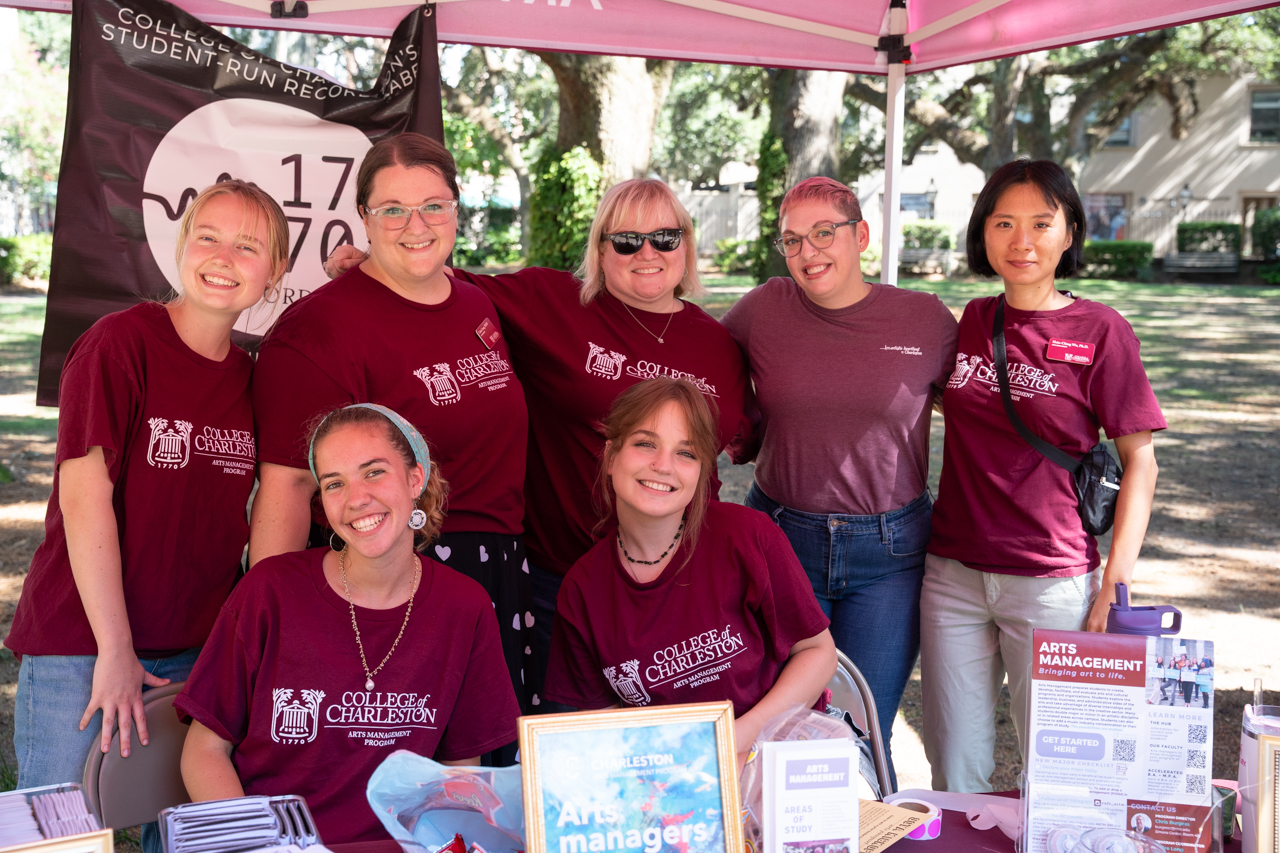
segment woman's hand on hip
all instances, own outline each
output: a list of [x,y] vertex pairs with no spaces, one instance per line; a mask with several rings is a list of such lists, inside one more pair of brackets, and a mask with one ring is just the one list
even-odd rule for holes
[[169,679],[158,677],[146,671],[131,649],[112,652],[101,652],[96,660],[90,701],[80,722],[80,730],[84,731],[95,712],[102,710],[101,752],[109,752],[114,726],[118,723],[120,730],[120,751],[122,757],[128,757],[131,751],[132,731],[136,724],[138,742],[147,746],[149,739],[142,697],[142,686],[157,687],[169,684]]

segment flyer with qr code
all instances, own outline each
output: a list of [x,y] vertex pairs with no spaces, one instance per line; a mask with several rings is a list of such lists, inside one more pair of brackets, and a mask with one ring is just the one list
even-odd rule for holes
[[1048,831],[1058,826],[1122,828],[1150,836],[1171,853],[1208,853],[1211,837],[1213,697],[1213,642],[1172,637],[1151,637],[1045,630],[1034,630],[1029,703],[1023,850],[1027,853],[1058,853],[1048,848]]

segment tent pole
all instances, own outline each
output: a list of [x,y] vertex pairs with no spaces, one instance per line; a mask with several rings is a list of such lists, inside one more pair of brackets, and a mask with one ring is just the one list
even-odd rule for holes
[[[905,119],[905,72],[904,57],[890,50],[888,67],[887,88],[885,150],[885,186],[883,198],[883,224],[881,270],[881,283],[897,286],[899,249],[901,244],[900,229],[901,188],[900,183],[903,152],[903,138]],[[891,36],[905,34],[907,27],[907,12],[905,0],[891,0],[889,26]]]

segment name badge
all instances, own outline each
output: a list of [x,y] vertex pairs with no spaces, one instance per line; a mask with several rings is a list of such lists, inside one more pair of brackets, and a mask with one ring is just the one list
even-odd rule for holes
[[1051,339],[1047,347],[1046,356],[1049,360],[1086,365],[1092,364],[1095,350],[1095,344],[1061,339]]
[[501,332],[495,324],[491,322],[489,318],[485,318],[476,330],[476,334],[488,350],[492,350],[502,338]]

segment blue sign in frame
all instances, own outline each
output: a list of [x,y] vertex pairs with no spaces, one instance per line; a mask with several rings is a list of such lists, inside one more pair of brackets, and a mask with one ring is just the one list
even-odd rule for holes
[[526,853],[737,853],[742,850],[732,703],[722,702],[525,717],[520,718],[520,746],[523,775]]

